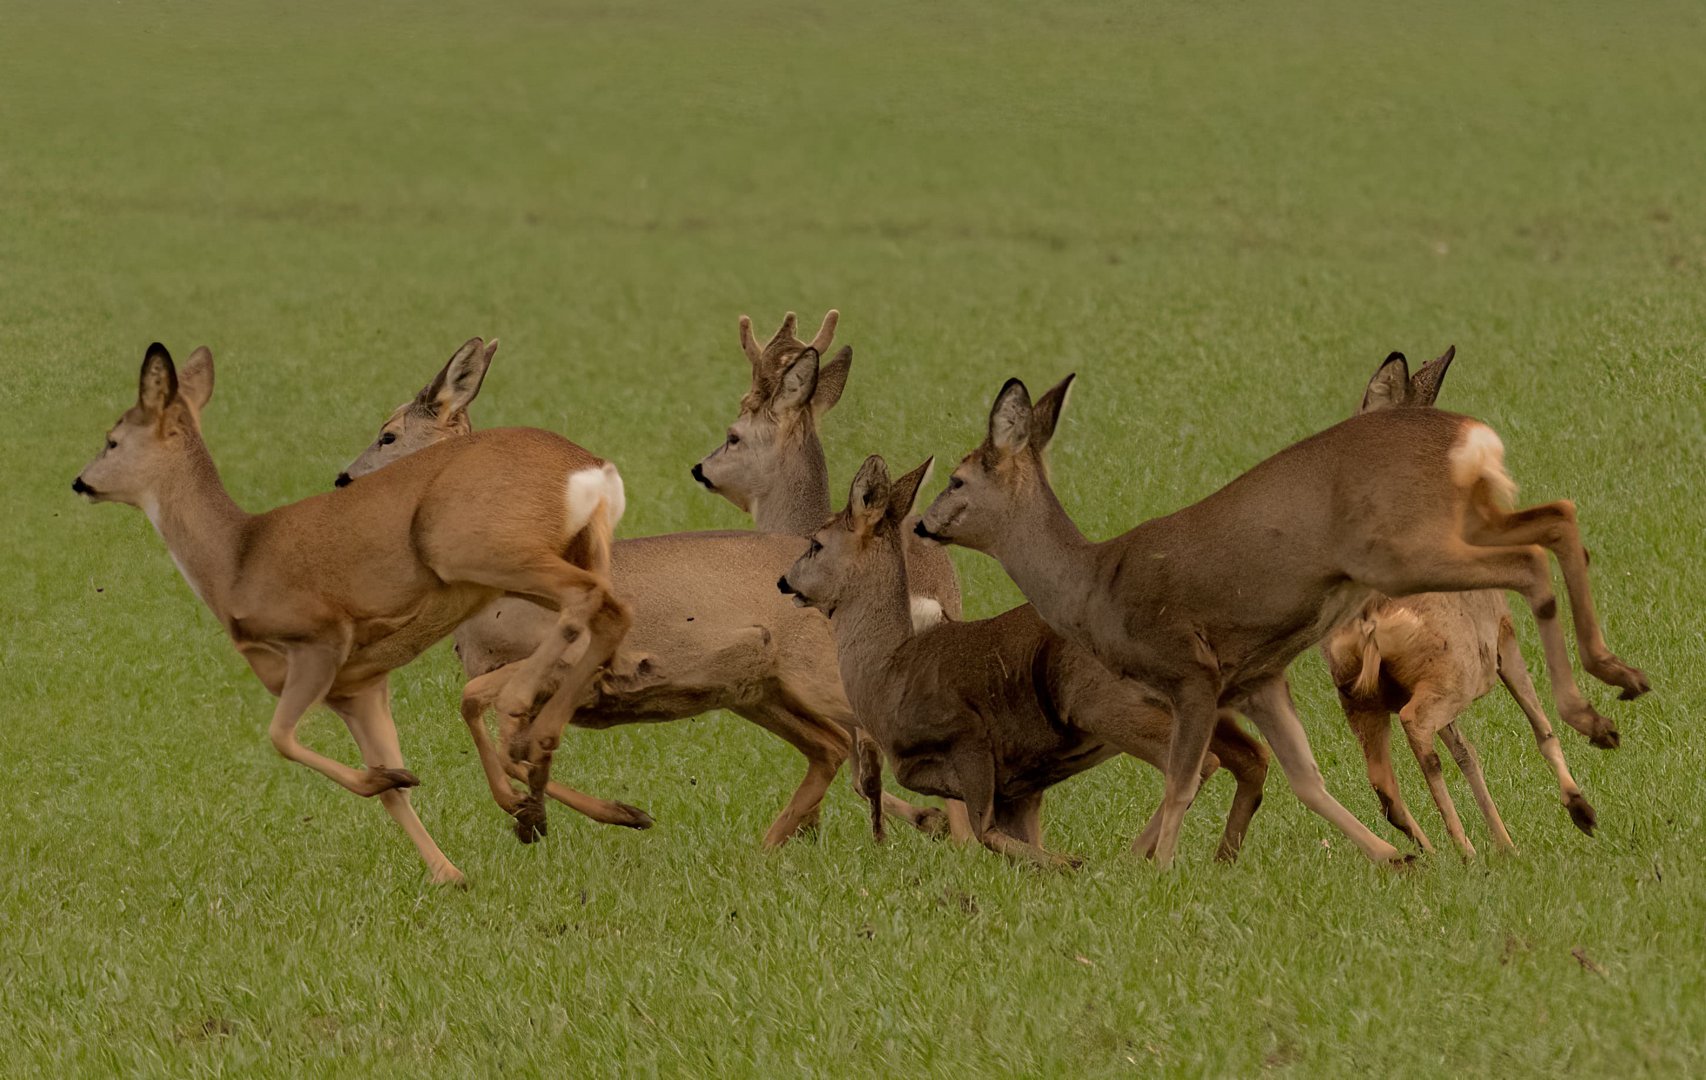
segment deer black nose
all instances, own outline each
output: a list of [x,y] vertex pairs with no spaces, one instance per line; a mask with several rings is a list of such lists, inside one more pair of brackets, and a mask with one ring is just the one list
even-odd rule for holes
[[80,476],[74,479],[72,486],[73,492],[77,494],[91,496],[95,495],[95,490],[84,482]]
[[920,517],[915,524],[913,532],[919,537],[941,543],[945,543],[942,537],[930,531],[926,526],[922,517]]
[[696,463],[691,470],[691,474],[694,479],[708,490],[715,491],[714,485],[709,481],[705,475],[702,467],[702,463]]
[[352,481],[353,478],[346,472],[340,472],[336,478],[334,483],[336,487],[340,488],[348,486]]
[[779,592],[785,595],[797,595],[796,591],[787,580],[785,576],[778,579],[777,585]]

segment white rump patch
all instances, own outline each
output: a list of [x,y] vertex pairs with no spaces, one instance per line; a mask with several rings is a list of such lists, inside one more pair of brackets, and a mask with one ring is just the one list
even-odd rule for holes
[[937,600],[915,595],[910,598],[910,614],[914,632],[920,632],[946,620],[942,606]]
[[1477,481],[1486,482],[1496,502],[1508,506],[1514,502],[1517,486],[1503,466],[1504,448],[1498,435],[1489,427],[1477,421],[1466,425],[1460,438],[1449,454],[1453,483],[1460,488],[1471,489]]
[[610,528],[614,531],[625,510],[625,488],[621,477],[613,463],[606,462],[599,466],[582,469],[569,475],[566,486],[568,535],[578,535],[587,525],[601,505],[606,507]]

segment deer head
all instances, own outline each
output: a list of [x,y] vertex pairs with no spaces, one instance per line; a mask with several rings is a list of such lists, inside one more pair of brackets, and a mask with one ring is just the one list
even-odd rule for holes
[[383,424],[377,437],[336,479],[336,486],[342,487],[357,478],[445,439],[471,433],[467,409],[479,392],[498,345],[497,338],[486,344],[477,336],[466,342],[414,399],[399,406]]
[[911,512],[919,489],[933,468],[933,457],[892,483],[883,457],[874,455],[866,459],[852,482],[847,506],[813,535],[809,548],[778,582],[779,591],[792,597],[796,606],[815,606],[831,617],[844,599],[865,580],[872,564],[880,560],[893,564],[900,559],[900,524]]
[[[743,315],[739,320],[742,348],[751,365],[751,383],[723,444],[692,467],[692,476],[709,490],[723,496],[744,512],[755,513],[756,506],[787,497],[796,483],[793,476],[797,468],[822,470],[822,449],[816,434],[816,419],[835,405],[842,394],[851,365],[852,349],[844,346],[827,364],[821,359],[832,343],[839,312],[830,310],[810,345],[796,337],[796,315],[790,311],[769,343],[760,349],[752,333],[750,318]],[[819,484],[817,498],[824,498]]]
[[1391,353],[1372,376],[1357,410],[1358,414],[1391,407],[1432,407],[1447,371],[1455,355],[1455,346],[1450,346],[1444,354],[1423,366],[1414,376],[1410,376],[1405,356],[1398,352]]
[[915,529],[918,534],[946,544],[957,544],[986,552],[1010,527],[1017,511],[1047,482],[1044,453],[1052,439],[1076,376],[1071,374],[1033,403],[1025,386],[1019,379],[1009,379],[997,396],[989,416],[986,438],[978,448],[967,454],[951,474],[948,486],[922,515]]
[[145,508],[157,502],[157,492],[183,468],[190,444],[199,444],[199,417],[213,390],[214,373],[212,353],[204,346],[195,350],[179,373],[165,347],[156,342],[148,347],[141,367],[137,401],[107,433],[104,448],[73,482],[73,491],[93,501],[114,501]]

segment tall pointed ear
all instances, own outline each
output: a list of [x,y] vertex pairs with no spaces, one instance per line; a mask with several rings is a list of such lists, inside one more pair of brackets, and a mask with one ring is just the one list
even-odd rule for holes
[[162,344],[157,342],[150,345],[141,366],[139,381],[138,406],[150,413],[158,416],[178,393],[178,380],[174,364],[168,351]]
[[1455,354],[1455,347],[1453,344],[1439,357],[1423,366],[1410,380],[1410,404],[1415,406],[1430,407],[1434,405],[1442,383]]
[[461,346],[429,384],[417,394],[417,401],[442,419],[447,419],[466,409],[478,394],[498,344],[495,338],[488,347],[479,337],[470,339]]
[[817,374],[816,387],[811,399],[814,414],[821,416],[836,404],[843,393],[850,370],[853,354],[852,346],[844,346],[827,365],[822,366]]
[[1016,378],[1010,378],[1003,386],[992,407],[988,423],[987,441],[991,446],[1005,454],[1017,453],[1027,445],[1030,436],[1033,409],[1028,391],[1023,382]]
[[214,362],[210,349],[205,345],[199,347],[192,353],[178,377],[179,394],[191,407],[198,419],[202,410],[210,399],[214,388]]
[[819,381],[819,353],[808,346],[797,356],[784,373],[773,401],[774,405],[780,409],[801,409],[811,403]]
[[1075,373],[1070,374],[1036,401],[1032,411],[1032,429],[1029,444],[1039,452],[1045,450],[1052,440],[1059,420],[1065,409],[1076,377]]
[[912,512],[920,489],[928,479],[933,469],[934,457],[926,459],[922,464],[893,482],[885,514],[886,519],[893,524],[898,524]]
[[1362,413],[1390,407],[1402,406],[1409,401],[1410,387],[1407,360],[1401,352],[1392,352],[1382,363],[1370,380],[1357,412]]
[[873,523],[886,512],[892,490],[886,463],[880,455],[869,456],[856,474],[850,489],[848,505],[849,515],[856,526],[864,527]]

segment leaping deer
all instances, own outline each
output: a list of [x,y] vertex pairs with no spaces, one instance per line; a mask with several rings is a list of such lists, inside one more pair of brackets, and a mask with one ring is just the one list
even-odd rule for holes
[[[833,627],[842,680],[861,722],[885,752],[902,784],[916,791],[964,801],[974,838],[996,852],[1050,866],[1075,862],[1043,849],[1040,810],[1045,789],[1122,752],[1163,767],[1173,721],[1166,707],[1137,685],[1112,673],[1089,652],[1054,633],[1028,603],[991,619],[914,627],[905,546],[910,530],[903,528],[932,461],[891,482],[884,459],[872,455],[854,478],[846,507],[813,534],[809,548],[777,583],[779,591],[827,614]],[[1267,768],[1265,750],[1228,716],[1214,730],[1207,773],[1223,762],[1238,782],[1219,852],[1221,859],[1235,858],[1260,799]],[[868,783],[880,773],[880,763],[866,773]]]
[[[1529,721],[1539,749],[1557,778],[1564,804],[1577,827],[1592,836],[1597,818],[1569,770],[1524,663],[1505,596],[1495,589],[1449,593],[1428,593],[1397,599],[1375,597],[1361,614],[1335,629],[1321,645],[1348,721],[1363,750],[1368,776],[1388,820],[1427,852],[1433,847],[1400,795],[1390,755],[1390,714],[1396,712],[1450,837],[1463,856],[1475,855],[1448,791],[1434,743],[1436,735],[1444,741],[1470,787],[1497,848],[1514,851],[1514,845],[1491,796],[1475,748],[1458,729],[1456,717],[1501,681]],[[1411,375],[1402,353],[1391,353],[1371,378],[1357,411],[1432,407],[1456,350],[1452,348]]]
[[1377,862],[1399,861],[1397,849],[1371,832],[1326,791],[1284,677],[1288,663],[1379,593],[1396,598],[1416,593],[1508,589],[1522,593],[1538,622],[1555,698],[1566,721],[1600,745],[1616,745],[1617,728],[1590,705],[1574,681],[1549,577],[1548,549],[1557,555],[1569,594],[1580,656],[1589,672],[1633,699],[1650,688],[1645,676],[1610,653],[1596,620],[1573,503],[1559,501],[1516,511],[1505,509],[1515,487],[1504,467],[1502,442],[1492,428],[1475,419],[1430,409],[1385,409],[1360,414],[1283,450],[1194,505],[1100,543],[1085,539],[1054,494],[1043,461],[1074,380],[1070,376],[1033,404],[1024,383],[1011,378],[995,398],[982,444],[965,457],[917,527],[922,534],[994,555],[1054,630],[1088,647],[1114,671],[1143,685],[1172,708],[1174,724],[1161,822],[1147,853],[1164,867],[1174,858],[1181,820],[1198,786],[1203,759],[1221,706],[1235,707],[1258,725],[1299,798]]
[[[517,831],[527,840],[545,829],[542,802],[554,750],[579,695],[613,654],[630,623],[626,607],[609,591],[609,540],[624,507],[623,483],[615,467],[560,436],[535,429],[497,429],[425,451],[371,483],[331,492],[251,516],[228,496],[200,433],[200,417],[214,389],[213,357],[206,347],[196,349],[179,373],[165,347],[154,343],[142,363],[137,401],[108,432],[105,447],[74,481],[72,490],[94,502],[115,501],[143,508],[188,583],[224,626],[237,649],[278,702],[268,732],[277,751],[364,797],[376,795],[415,845],[436,882],[462,882],[463,876],[434,843],[412,808],[406,790],[419,782],[403,763],[389,701],[389,676],[497,596],[523,596],[554,608],[551,633],[543,636],[508,688],[512,710],[531,709],[548,673],[574,641],[576,658],[528,733],[525,750],[529,795],[517,805]],[[300,717],[321,700],[345,721],[366,766],[357,770],[306,748],[295,737]]]

